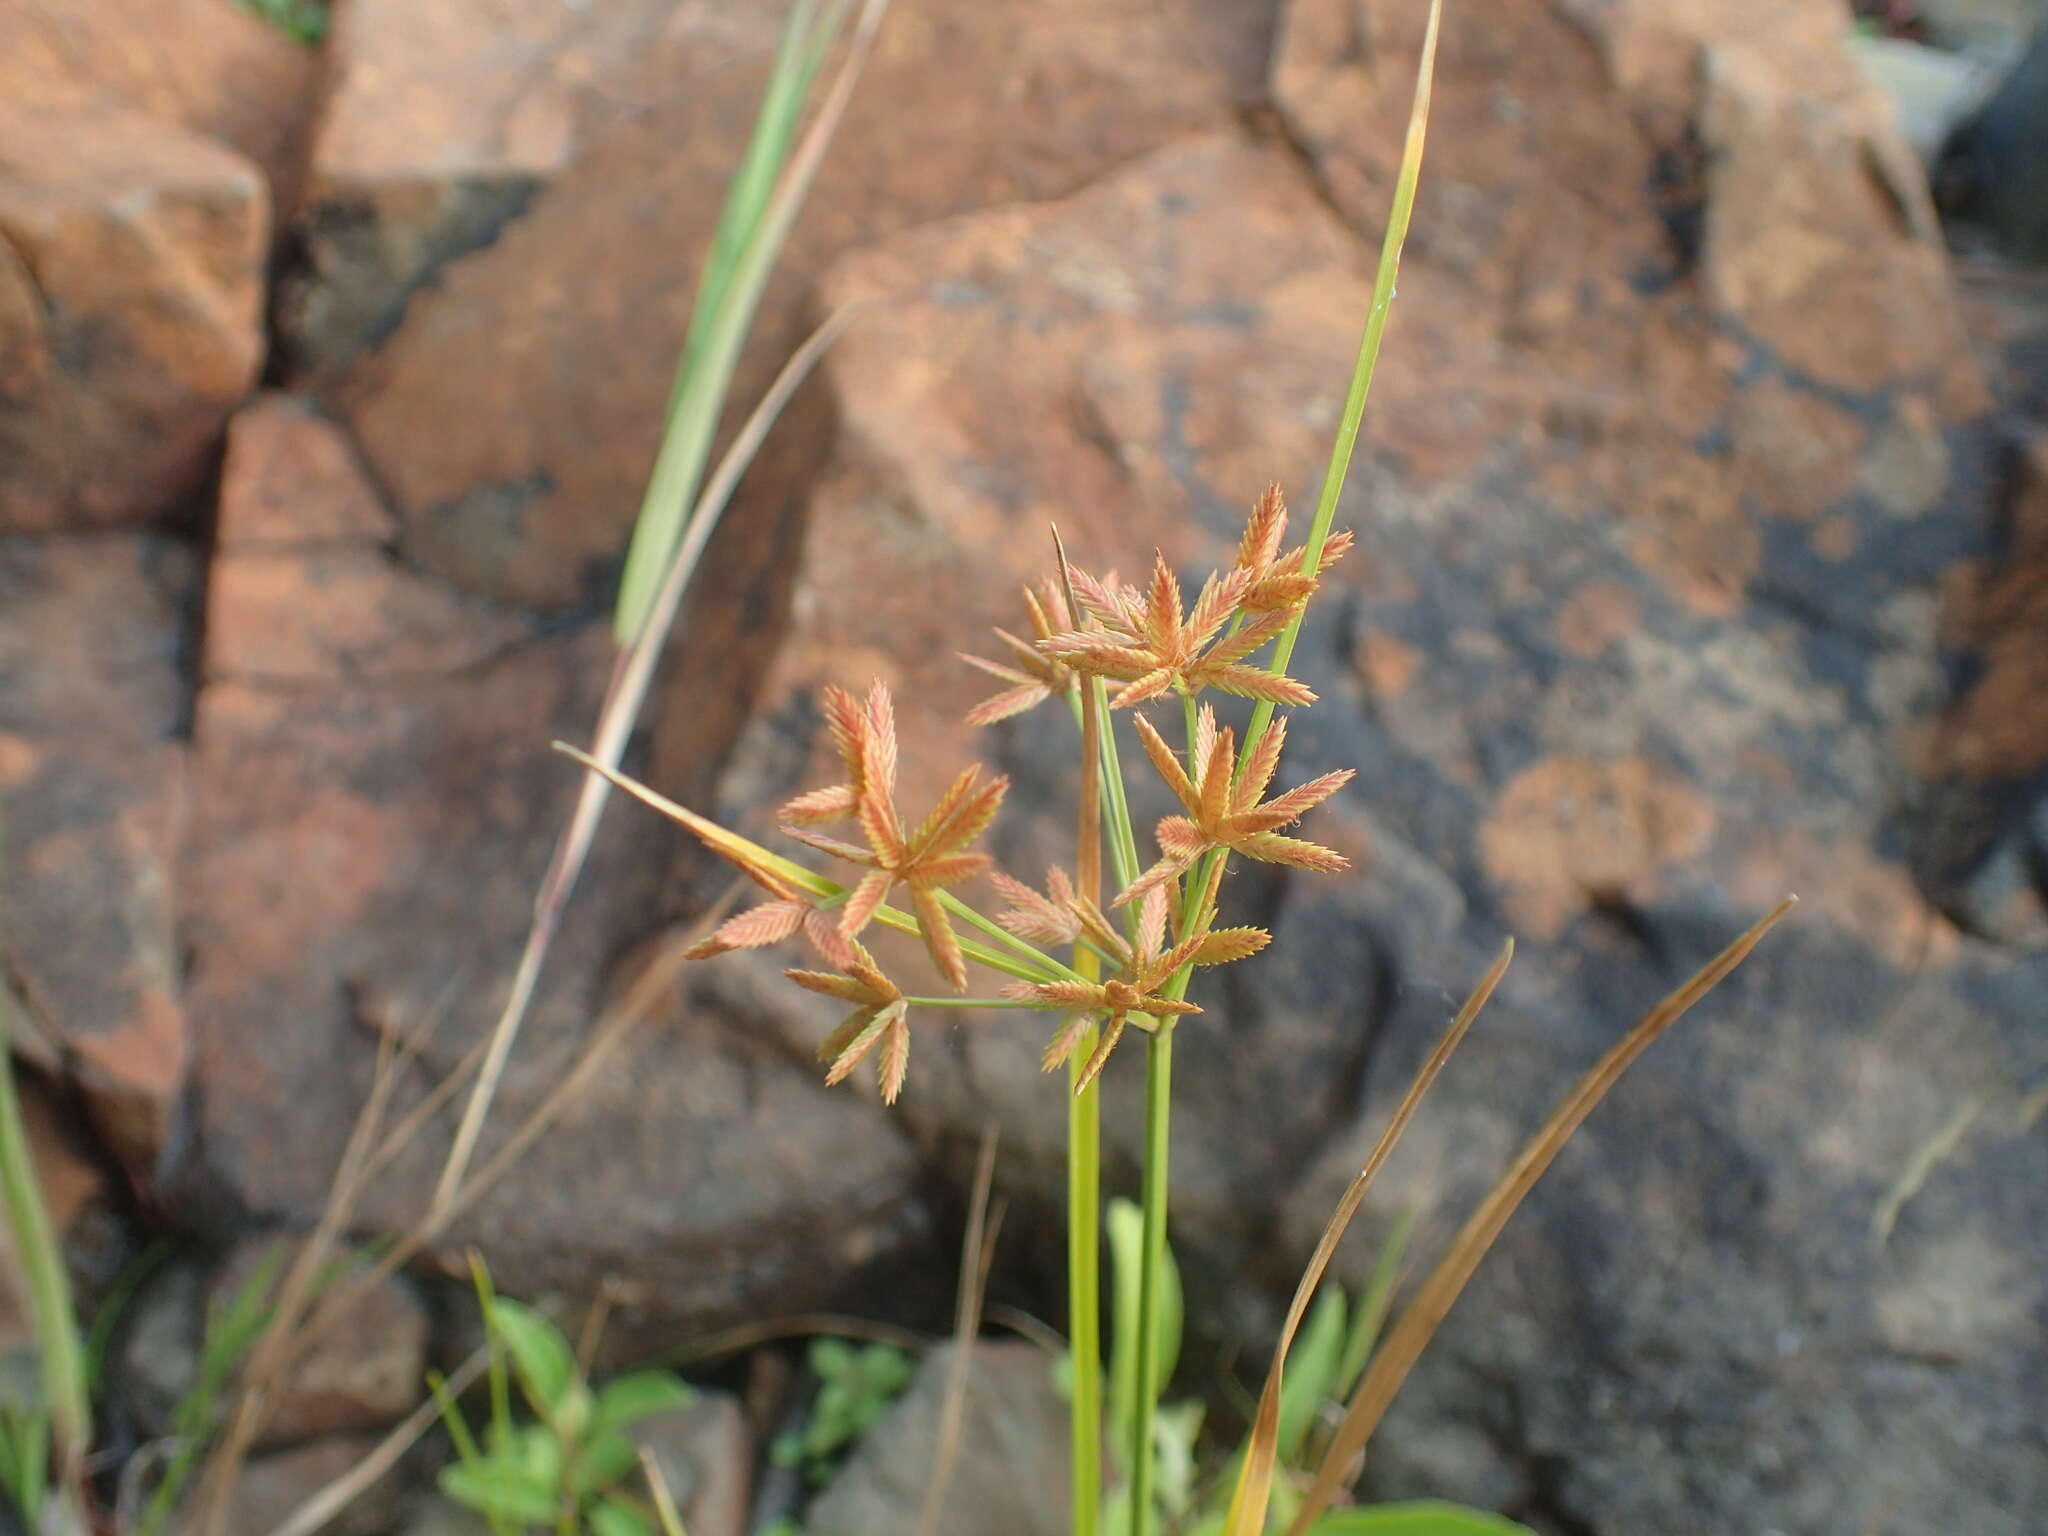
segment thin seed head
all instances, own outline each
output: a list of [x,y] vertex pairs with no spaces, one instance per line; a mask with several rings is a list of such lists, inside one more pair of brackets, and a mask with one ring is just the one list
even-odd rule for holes
[[1288,521],[1288,513],[1280,487],[1277,482],[1269,485],[1255,505],[1242,535],[1236,558],[1237,568],[1257,574],[1273,562],[1279,551]]

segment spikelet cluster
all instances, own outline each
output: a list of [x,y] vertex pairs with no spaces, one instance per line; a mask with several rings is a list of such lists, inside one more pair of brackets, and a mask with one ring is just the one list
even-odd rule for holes
[[[1042,891],[1007,875],[976,847],[1001,807],[1009,782],[974,765],[962,770],[919,822],[905,820],[897,804],[899,742],[891,695],[878,681],[863,699],[829,686],[820,700],[843,778],[788,801],[779,816],[784,834],[857,870],[849,886],[830,882],[677,808],[674,813],[765,891],[770,899],[729,919],[690,953],[696,958],[804,938],[832,969],[786,971],[795,984],[850,1006],[820,1050],[834,1084],[872,1057],[882,1098],[893,1103],[907,1078],[913,998],[883,973],[860,939],[876,920],[917,931],[935,969],[957,993],[968,989],[970,957],[1016,976],[991,1003],[1063,1014],[1042,1056],[1047,1071],[1069,1062],[1097,1025],[1102,1032],[1076,1076],[1080,1088],[1095,1080],[1130,1026],[1154,1031],[1202,1010],[1184,997],[1191,970],[1247,959],[1270,941],[1259,927],[1216,927],[1221,877],[1230,855],[1328,873],[1348,867],[1339,853],[1284,831],[1353,778],[1347,769],[1272,795],[1287,737],[1286,720],[1275,720],[1241,752],[1237,735],[1200,696],[1208,690],[1297,709],[1316,699],[1275,654],[1331,565],[1352,546],[1348,533],[1328,537],[1311,568],[1304,547],[1284,548],[1288,514],[1277,485],[1256,503],[1229,565],[1210,574],[1190,601],[1162,555],[1142,588],[1067,566],[1024,594],[1029,638],[997,628],[1005,659],[962,658],[1003,685],[966,717],[988,726],[1100,682],[1110,710],[1125,710],[1145,758],[1183,809],[1155,826],[1158,857],[1103,906],[1054,865]],[[1189,700],[1190,737],[1179,754],[1139,707],[1166,697]],[[954,889],[983,876],[1006,903],[989,919],[967,906]],[[965,945],[954,923],[961,917],[1020,942],[1000,953]],[[1082,974],[1045,951],[1091,951],[1106,975]],[[846,838],[816,829],[850,823]],[[901,891],[909,913],[887,905]]]

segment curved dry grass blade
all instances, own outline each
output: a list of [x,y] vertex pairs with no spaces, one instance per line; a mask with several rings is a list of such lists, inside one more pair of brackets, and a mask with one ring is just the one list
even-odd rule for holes
[[1409,1372],[1504,1225],[1586,1116],[1646,1047],[1735,969],[1797,901],[1789,896],[1645,1016],[1580,1079],[1477,1208],[1389,1332],[1355,1393],[1287,1536],[1304,1536],[1333,1498]]
[[300,1353],[333,1330],[370,1291],[416,1255],[515,1166],[533,1144],[594,1079],[616,1049],[674,988],[688,962],[688,951],[723,920],[741,886],[736,880],[715,904],[690,925],[665,940],[622,997],[600,1016],[580,1054],[531,1114],[445,1202],[433,1204],[417,1225],[350,1280],[334,1286],[310,1312],[293,1343]]
[[[594,733],[595,755],[604,766],[617,768],[637,721],[684,592],[719,517],[782,410],[856,313],[850,305],[834,312],[791,356],[721,459],[705,489],[639,635],[618,657]],[[557,843],[536,899],[535,914],[504,1008],[493,1029],[485,1062],[467,1105],[435,1194],[437,1201],[448,1198],[466,1170],[532,998],[562,912],[580,875],[612,786],[603,778],[585,777],[569,822]]]
[[269,1301],[270,1318],[251,1346],[239,1372],[241,1384],[221,1421],[223,1431],[204,1468],[195,1501],[199,1514],[193,1528],[208,1536],[224,1531],[233,1488],[262,1423],[267,1404],[294,1357],[295,1330],[320,1289],[320,1276],[353,1216],[365,1186],[391,1094],[399,1081],[399,1065],[409,1061],[419,1042],[417,1036],[400,1042],[388,1032],[380,1033],[371,1089],[351,1131],[318,1223],[302,1243]]
[[1364,1196],[1411,1121],[1424,1097],[1502,980],[1513,957],[1514,945],[1510,939],[1446,1030],[1442,1038],[1416,1074],[1369,1157],[1341,1197],[1300,1280],[1282,1330],[1261,1396],[1246,1457],[1233,1498],[1226,1530],[1229,1536],[1255,1536],[1264,1530],[1276,1464],[1285,1359],[1318,1286]]
[[663,1473],[651,1450],[643,1445],[638,1454],[644,1477],[647,1482],[662,1536],[687,1536],[677,1505]]
[[917,1528],[917,1536],[932,1536],[944,1508],[944,1495],[956,1457],[967,1404],[975,1339],[979,1331],[984,1289],[993,1251],[995,1234],[988,1217],[999,1136],[992,1121],[983,1129],[969,1213],[962,1244],[961,1276],[956,1309],[955,1348],[942,1403],[934,1459]]

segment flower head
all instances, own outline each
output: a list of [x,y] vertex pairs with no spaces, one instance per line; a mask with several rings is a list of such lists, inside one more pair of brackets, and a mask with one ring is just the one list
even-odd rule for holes
[[[825,689],[825,715],[849,781],[797,797],[783,807],[784,831],[808,845],[869,869],[847,897],[839,922],[839,934],[849,942],[863,930],[897,883],[907,885],[923,938],[935,964],[957,989],[964,990],[968,980],[963,956],[939,894],[945,887],[990,868],[989,856],[964,851],[988,827],[1009,785],[1003,775],[983,783],[979,765],[968,768],[952,782],[928,817],[908,831],[894,806],[897,746],[893,707],[888,690],[877,680],[864,706],[837,686]],[[868,846],[864,847],[804,830],[807,824],[857,817]]]
[[1138,898],[1174,879],[1211,848],[1226,848],[1254,859],[1326,872],[1343,871],[1350,862],[1335,851],[1278,832],[1334,793],[1355,775],[1348,769],[1326,774],[1271,800],[1262,799],[1275,774],[1286,734],[1285,721],[1274,722],[1239,775],[1235,773],[1235,731],[1218,728],[1213,710],[1205,705],[1199,716],[1192,759],[1200,768],[1192,780],[1158,732],[1141,715],[1133,718],[1148,757],[1189,814],[1165,818],[1155,828],[1162,858],[1116,898],[1116,906]]
[[853,1010],[819,1047],[819,1059],[832,1061],[825,1080],[828,1086],[842,1081],[866,1056],[880,1047],[877,1063],[878,1084],[885,1103],[895,1102],[906,1076],[909,1045],[906,998],[879,969],[865,949],[852,942],[844,975],[792,969],[785,976],[808,990],[853,1003]]
[[1353,535],[1343,529],[1327,536],[1314,573],[1304,572],[1305,545],[1280,553],[1289,516],[1278,483],[1270,485],[1253,510],[1240,541],[1234,569],[1247,573],[1248,581],[1238,607],[1246,613],[1290,612],[1302,606],[1319,587],[1319,577],[1352,548]]
[[1096,618],[1097,627],[1069,630],[1039,642],[1039,651],[1081,673],[1121,681],[1124,685],[1110,700],[1112,709],[1135,704],[1175,689],[1189,695],[1204,687],[1280,704],[1307,705],[1316,695],[1297,680],[1249,663],[1246,658],[1279,635],[1289,621],[1288,613],[1259,614],[1229,634],[1222,634],[1252,582],[1252,572],[1240,569],[1211,575],[1190,610],[1184,607],[1181,585],[1159,554],[1146,592],[1109,583],[1085,582],[1076,572],[1076,598]]
[[746,871],[767,889],[775,899],[730,917],[712,933],[685,952],[686,959],[701,960],[738,949],[763,947],[786,940],[800,931],[829,963],[840,966],[847,964],[851,951],[832,914],[817,907],[798,890],[774,875],[751,869]]
[[959,658],[1009,686],[972,709],[965,718],[970,725],[987,725],[1026,711],[1046,699],[1067,693],[1074,683],[1073,669],[1041,652],[1035,644],[1074,627],[1075,622],[1057,585],[1048,579],[1038,592],[1027,586],[1023,593],[1034,641],[1028,642],[997,626],[994,632],[1010,653],[1015,665],[1006,665],[963,653]]
[[[1097,1018],[1105,1020],[1104,1032],[1079,1077],[1075,1090],[1085,1089],[1101,1072],[1133,1015],[1162,1019],[1202,1012],[1197,1005],[1165,995],[1161,990],[1184,965],[1216,965],[1244,958],[1263,948],[1271,936],[1256,927],[1212,931],[1199,926],[1170,949],[1164,947],[1171,896],[1163,884],[1146,893],[1135,946],[1120,935],[1095,903],[1084,896],[1072,896],[1067,903],[1083,935],[1120,966],[1117,974],[1103,982],[1065,981],[1014,984],[1005,993],[1020,1000],[1066,1007],[1076,1010],[1047,1046],[1041,1067],[1050,1072],[1069,1060]],[[1213,890],[1200,907],[1213,910]]]
[[991,870],[989,878],[1011,905],[995,919],[1003,928],[1019,937],[1038,943],[1061,945],[1073,944],[1082,926],[1074,910],[1074,889],[1064,871],[1055,865],[1048,870],[1046,895],[999,871]]

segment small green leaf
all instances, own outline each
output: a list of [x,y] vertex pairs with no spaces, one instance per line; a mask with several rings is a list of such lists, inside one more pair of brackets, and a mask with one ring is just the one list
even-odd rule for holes
[[[1134,1431],[1137,1399],[1136,1358],[1143,1220],[1141,1209],[1133,1201],[1117,1198],[1107,1203],[1106,1230],[1111,1261],[1113,1323],[1110,1354],[1110,1421],[1119,1446],[1128,1444]],[[1155,1359],[1157,1371],[1152,1395],[1155,1401],[1171,1378],[1180,1348],[1183,1324],[1182,1290],[1170,1247],[1165,1255],[1155,1321]]]
[[812,1371],[824,1380],[836,1380],[849,1374],[854,1365],[854,1349],[844,1340],[829,1336],[813,1338],[808,1351],[808,1363]]
[[442,1468],[437,1480],[440,1489],[448,1498],[479,1513],[529,1524],[553,1525],[559,1513],[554,1480],[541,1480],[523,1469],[498,1462],[477,1465],[458,1463]]
[[504,1343],[524,1387],[537,1410],[548,1413],[559,1405],[577,1376],[574,1356],[562,1335],[536,1311],[518,1302],[499,1296],[491,1302],[488,1313],[491,1328]]
[[1346,1341],[1346,1301],[1341,1288],[1331,1285],[1318,1296],[1287,1357],[1279,1413],[1277,1453],[1280,1466],[1294,1466],[1320,1406],[1332,1395]]
[[1309,1536],[1535,1536],[1528,1528],[1498,1515],[1447,1502],[1426,1500],[1333,1511],[1324,1514],[1310,1529]]
[[571,1491],[581,1498],[608,1490],[630,1471],[637,1461],[637,1450],[633,1441],[621,1432],[609,1431],[593,1437],[582,1445],[571,1479]]
[[615,1499],[606,1499],[591,1508],[586,1516],[590,1536],[656,1536],[655,1527],[641,1514],[629,1506]]
[[554,1488],[560,1483],[565,1459],[563,1445],[548,1425],[536,1423],[523,1426],[516,1433],[516,1451],[507,1463],[516,1466],[528,1475]]
[[643,1371],[619,1376],[606,1383],[598,1392],[592,1432],[624,1428],[647,1418],[689,1405],[695,1395],[692,1389],[677,1376],[666,1371]]

